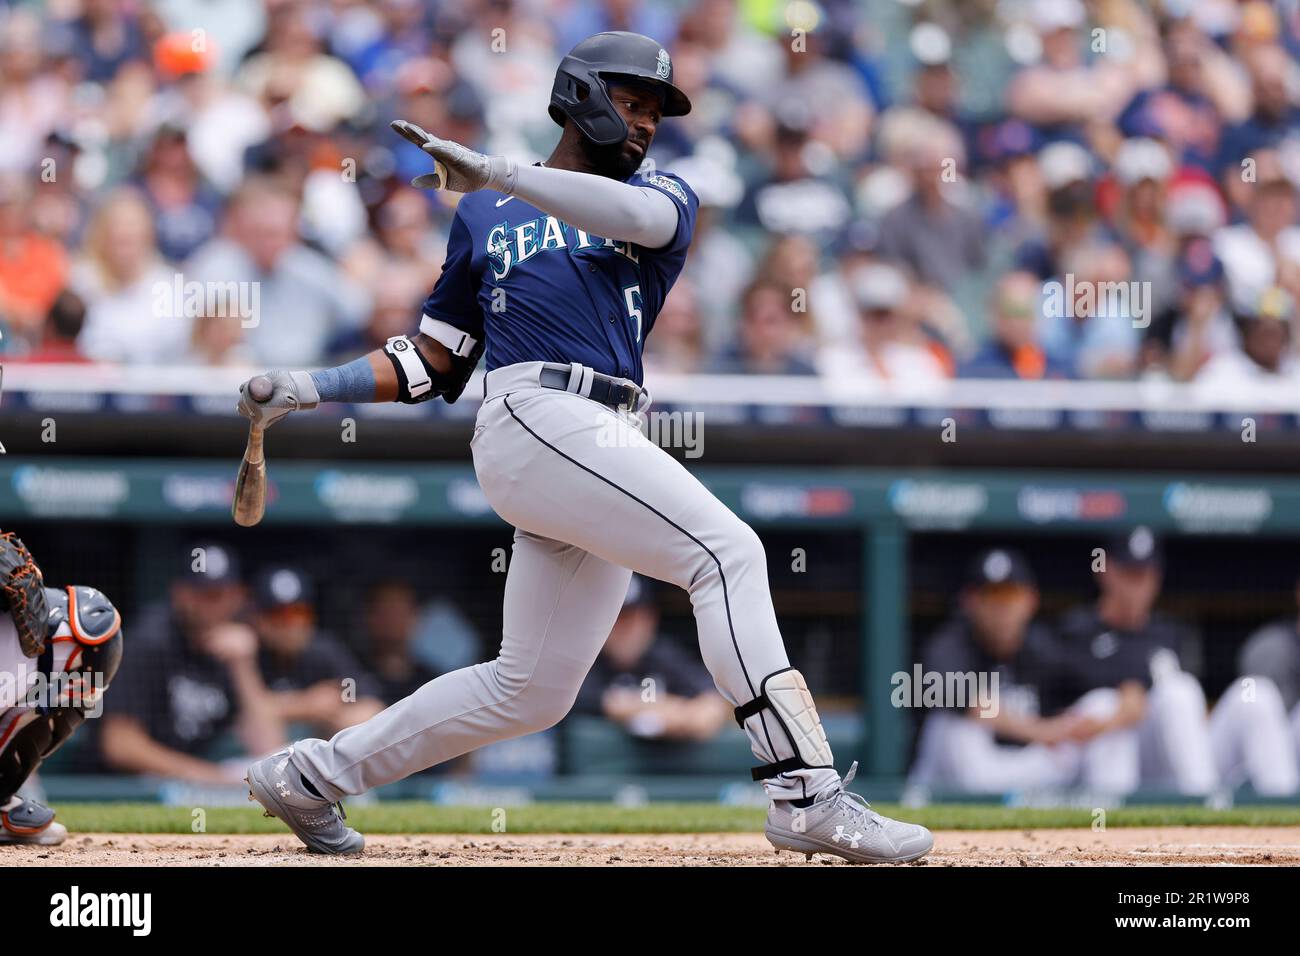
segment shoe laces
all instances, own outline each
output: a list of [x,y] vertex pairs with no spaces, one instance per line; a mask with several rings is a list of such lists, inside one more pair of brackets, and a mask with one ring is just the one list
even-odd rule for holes
[[834,801],[855,820],[878,827],[884,827],[884,818],[872,809],[868,801],[862,796],[847,789],[848,785],[855,777],[858,764],[855,760],[838,786],[827,790],[825,800]]

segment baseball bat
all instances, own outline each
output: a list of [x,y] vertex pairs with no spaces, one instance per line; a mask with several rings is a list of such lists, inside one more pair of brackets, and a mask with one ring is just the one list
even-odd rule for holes
[[[245,528],[258,524],[264,515],[267,484],[263,445],[264,427],[257,423],[250,423],[246,449],[237,476],[232,506],[232,515],[236,523]],[[249,380],[248,395],[254,401],[265,402],[272,396],[274,386],[271,381],[262,375]]]

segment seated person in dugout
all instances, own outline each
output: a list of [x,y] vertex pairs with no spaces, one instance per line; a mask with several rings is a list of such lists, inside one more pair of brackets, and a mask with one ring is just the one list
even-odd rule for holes
[[257,576],[253,589],[252,625],[258,640],[258,667],[268,690],[274,715],[285,725],[303,725],[314,735],[331,736],[341,729],[366,720],[383,709],[376,681],[346,646],[336,638],[318,630],[312,582],[300,569],[277,565],[266,569]]
[[1228,687],[1211,710],[1199,680],[1183,666],[1196,642],[1192,629],[1155,610],[1165,575],[1162,543],[1148,527],[1139,526],[1111,541],[1103,550],[1104,562],[1093,566],[1099,594],[1095,602],[1064,614],[1057,631],[1067,663],[1052,699],[1043,701],[1046,712],[1067,706],[1080,695],[1109,693],[1117,697],[1120,714],[1131,714],[1110,768],[1110,792],[1126,793],[1139,788],[1200,795],[1249,783],[1259,795],[1280,796],[1297,792],[1297,763],[1284,702],[1271,672],[1250,671]]
[[705,741],[715,737],[732,719],[731,708],[715,689],[711,675],[690,655],[659,635],[660,614],[650,579],[633,575],[621,610],[598,659],[582,685],[575,706],[575,712],[603,715],[636,737]]
[[1081,786],[1106,794],[1114,784],[1108,772],[1116,746],[1124,746],[1115,734],[1131,716],[1120,706],[1116,692],[1107,689],[1085,694],[1062,712],[1047,717],[1041,699],[1060,695],[1054,686],[1061,680],[1065,663],[1055,636],[1035,618],[1039,602],[1034,574],[1021,554],[999,547],[976,556],[959,597],[959,611],[925,643],[921,656],[923,673],[974,678],[946,686],[987,690],[975,699],[943,699],[937,709],[927,710],[908,784],[916,787],[987,793]]
[[257,636],[243,620],[248,597],[235,553],[219,543],[200,543],[181,553],[168,599],[143,609],[132,622],[132,651],[118,676],[116,691],[107,701],[99,739],[100,754],[108,769],[215,785],[240,782],[246,760],[218,760],[214,755],[233,740],[247,755],[270,753],[285,742],[285,728],[272,709],[271,698],[257,666]]
[[[1300,760],[1300,615],[1294,615],[1268,624],[1258,630],[1249,638],[1239,654],[1239,673],[1244,678],[1266,674],[1270,676],[1278,691],[1282,707],[1289,715],[1292,741]],[[1297,607],[1300,607],[1300,574],[1295,582],[1294,597]]]

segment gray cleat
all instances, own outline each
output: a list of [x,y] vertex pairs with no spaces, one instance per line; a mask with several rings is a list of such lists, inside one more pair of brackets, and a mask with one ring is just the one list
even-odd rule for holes
[[803,852],[808,858],[819,852],[832,854],[854,863],[900,863],[915,860],[929,852],[933,846],[933,835],[925,827],[893,820],[876,813],[862,797],[845,789],[855,776],[857,765],[855,761],[840,786],[822,792],[810,807],[794,808],[790,801],[772,801],[767,818],[766,836],[776,849]]
[[300,771],[290,762],[293,746],[249,765],[245,779],[249,786],[249,799],[258,801],[264,808],[266,815],[281,819],[312,852],[327,854],[358,854],[365,847],[362,835],[344,824],[345,815],[340,804],[332,804],[304,789]]
[[0,844],[26,844],[48,846],[61,844],[67,837],[67,829],[54,819],[54,811],[37,802],[14,795],[0,808]]

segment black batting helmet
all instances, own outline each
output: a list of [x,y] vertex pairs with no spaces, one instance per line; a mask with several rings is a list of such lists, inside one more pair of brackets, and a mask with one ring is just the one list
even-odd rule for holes
[[663,116],[678,116],[688,114],[692,106],[686,95],[672,83],[673,67],[669,54],[657,41],[636,33],[618,31],[597,34],[582,41],[561,61],[554,82],[549,113],[556,123],[563,126],[565,117],[571,118],[583,134],[596,145],[606,146],[621,142],[628,136],[627,125],[614,107],[608,92],[607,81],[621,77],[631,77],[659,86],[664,94]]

